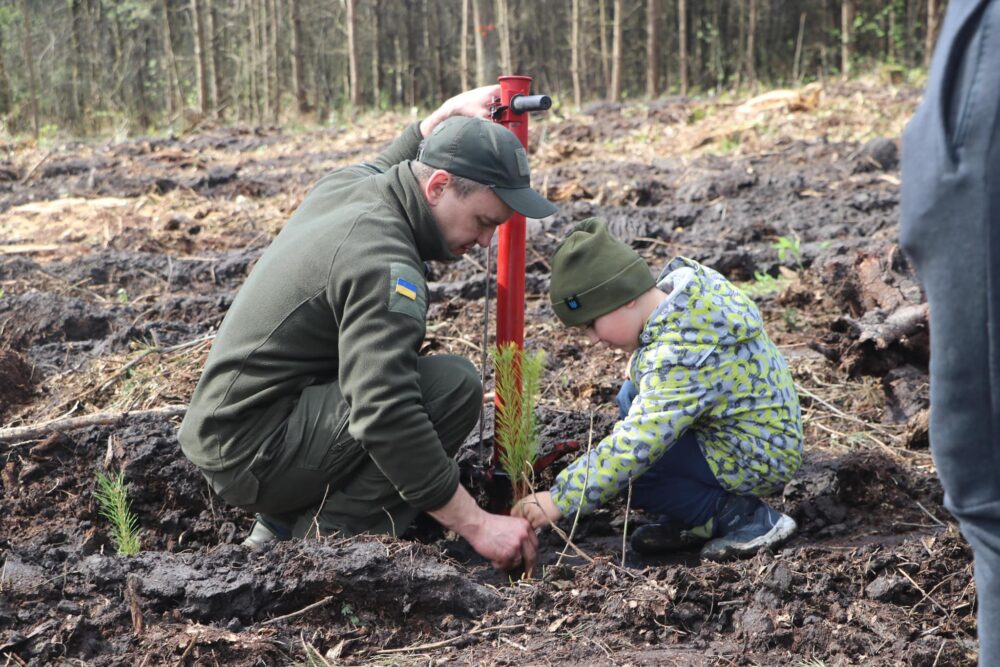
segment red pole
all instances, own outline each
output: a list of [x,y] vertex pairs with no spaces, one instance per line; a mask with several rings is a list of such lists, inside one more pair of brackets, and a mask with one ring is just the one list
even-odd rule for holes
[[[525,253],[526,227],[524,215],[515,212],[499,229],[497,272],[497,328],[496,343],[498,347],[511,342],[523,349],[524,333]],[[527,151],[528,137],[528,113],[514,113],[511,108],[511,98],[520,95],[528,95],[532,77],[511,75],[498,77],[501,86],[500,113],[494,120],[513,132]],[[498,465],[501,449],[495,441],[492,465]],[[495,411],[502,411],[501,398],[498,392],[495,397]],[[520,377],[518,372],[518,391],[520,391]]]
[[[497,278],[497,346],[513,342],[523,349],[524,329],[525,255],[525,216],[515,213],[499,230]],[[514,113],[510,107],[511,99],[518,95],[528,95],[533,78],[526,76],[502,76],[498,79],[501,86],[501,112],[496,121],[514,133],[527,151],[528,143],[528,113]]]

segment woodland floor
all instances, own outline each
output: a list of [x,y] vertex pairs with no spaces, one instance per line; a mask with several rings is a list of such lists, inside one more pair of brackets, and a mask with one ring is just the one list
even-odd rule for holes
[[[874,80],[827,86],[818,109],[740,114],[735,103],[671,99],[650,104],[594,105],[578,115],[535,118],[531,135],[535,183],[561,205],[557,217],[528,225],[526,344],[549,354],[540,411],[544,453],[560,441],[596,442],[609,431],[625,358],[561,329],[547,304],[548,256],[574,220],[601,214],[655,266],[680,253],[717,268],[752,293],[793,370],[806,418],[807,454],[801,473],[773,503],[797,519],[801,531],[780,551],[726,564],[700,562],[696,552],[659,560],[642,559],[624,548],[623,533],[650,519],[618,503],[580,520],[572,539],[585,558],[547,531],[535,579],[511,583],[455,538],[419,524],[416,540],[364,538],[285,543],[255,553],[238,545],[253,518],[212,498],[201,475],[180,455],[176,418],[156,414],[0,443],[0,656],[5,664],[186,665],[356,664],[971,665],[976,661],[975,598],[970,551],[945,509],[927,445],[927,338],[924,300],[896,243],[899,206],[898,144],[901,129],[919,100],[917,91]],[[9,428],[102,412],[139,411],[187,403],[219,322],[255,260],[314,182],[332,168],[373,156],[409,119],[389,115],[311,133],[204,127],[177,137],[59,145],[50,149],[10,145],[0,160],[0,422]],[[436,265],[426,353],[460,353],[480,362],[485,254],[481,249],[456,265]],[[142,553],[117,557],[94,498],[95,473],[122,469],[141,528]],[[477,428],[460,456],[466,485],[482,495],[482,458]],[[564,457],[537,482],[542,489]]]

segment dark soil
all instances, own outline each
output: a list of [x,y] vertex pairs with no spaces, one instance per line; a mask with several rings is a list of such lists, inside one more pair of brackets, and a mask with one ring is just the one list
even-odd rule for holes
[[[963,665],[976,663],[975,598],[970,551],[947,513],[926,446],[927,344],[920,289],[895,243],[899,194],[897,133],[873,137],[853,126],[897,128],[898,122],[869,123],[873,107],[905,117],[917,102],[913,92],[853,86],[830,94],[829,115],[769,116],[749,126],[725,106],[672,99],[649,107],[598,105],[581,115],[533,124],[535,182],[562,205],[555,219],[528,223],[526,344],[549,354],[539,416],[543,455],[563,442],[596,443],[612,426],[625,355],[595,348],[559,326],[547,304],[548,257],[573,221],[600,214],[656,267],[678,253],[711,265],[745,286],[762,307],[771,336],[785,351],[800,389],[808,436],[805,465],[773,504],[797,519],[800,532],[779,551],[725,564],[701,562],[696,551],[654,560],[628,550],[624,535],[651,519],[618,502],[563,526],[585,558],[548,530],[534,579],[515,581],[493,570],[463,542],[421,519],[405,539],[369,537],[281,543],[256,552],[238,546],[253,518],[222,503],[178,450],[175,419],[135,416],[118,425],[93,425],[36,439],[0,441],[0,554],[0,655],[11,664],[436,664]],[[9,427],[90,413],[134,410],[187,402],[217,325],[257,257],[311,184],[330,168],[369,157],[403,125],[398,118],[376,124],[291,136],[272,130],[219,129],[189,137],[58,147],[29,175],[42,153],[11,157],[0,166],[16,176],[0,183],[0,290],[0,416]],[[482,252],[456,264],[435,266],[427,354],[462,353],[480,363],[484,293]],[[142,553],[119,557],[93,495],[97,470],[122,470],[140,527]],[[484,477],[493,436],[489,409],[481,442],[476,428],[458,457],[464,482],[485,504],[493,488]],[[540,489],[573,457],[571,453],[540,474]],[[66,209],[57,203],[62,196],[83,198]]]

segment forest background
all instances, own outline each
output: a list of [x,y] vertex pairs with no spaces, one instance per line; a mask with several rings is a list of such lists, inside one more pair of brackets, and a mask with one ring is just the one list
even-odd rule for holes
[[429,106],[469,87],[494,82],[501,72],[533,75],[535,91],[550,94],[558,105],[657,98],[674,94],[752,92],[764,87],[788,86],[875,69],[885,70],[893,83],[919,79],[929,59],[946,0],[0,0],[0,141],[28,135],[45,140],[79,136],[187,130],[207,120],[262,125],[335,124],[344,117],[367,111]]

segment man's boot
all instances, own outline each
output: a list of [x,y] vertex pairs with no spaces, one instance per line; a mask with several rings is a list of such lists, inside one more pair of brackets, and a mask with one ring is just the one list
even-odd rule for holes
[[259,512],[255,517],[255,522],[249,534],[242,543],[243,546],[254,548],[260,548],[267,544],[278,541],[284,541],[290,539],[291,533],[290,529],[281,527],[277,522],[270,520]]

